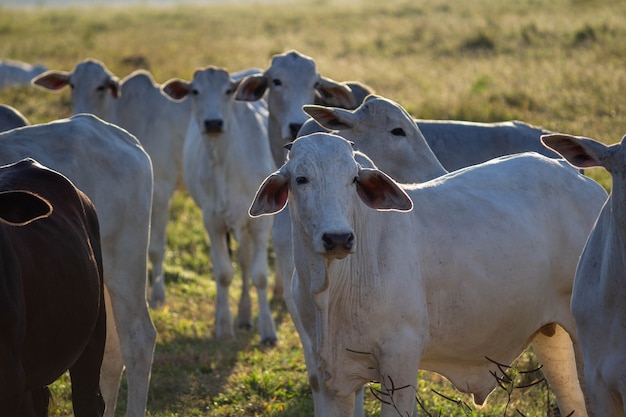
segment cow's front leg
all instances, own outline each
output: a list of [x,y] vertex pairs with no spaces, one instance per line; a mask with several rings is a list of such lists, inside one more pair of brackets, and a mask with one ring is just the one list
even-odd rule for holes
[[216,305],[216,316],[215,320],[217,337],[235,337],[232,314],[230,310],[229,299],[229,289],[233,279],[234,273],[230,256],[228,249],[228,243],[225,231],[221,230],[211,223],[211,214],[204,214],[205,225],[208,232],[211,245],[210,252],[210,256],[213,268],[213,272],[216,283],[217,290]]
[[[419,366],[419,360],[421,357],[418,341],[407,341],[407,343],[401,343],[397,346],[390,347],[386,347],[383,353],[379,359],[380,363],[380,370],[381,396],[383,400],[380,417],[395,417],[399,416],[408,417],[412,416],[417,417],[416,397],[417,389],[417,377]],[[415,347],[415,350],[411,349],[407,352],[406,346]]]

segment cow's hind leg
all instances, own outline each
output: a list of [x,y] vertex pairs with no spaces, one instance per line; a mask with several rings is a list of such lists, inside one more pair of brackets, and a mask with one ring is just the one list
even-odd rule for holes
[[163,270],[163,266],[167,240],[166,235],[166,229],[169,211],[169,203],[175,188],[175,181],[170,184],[166,184],[162,183],[161,189],[154,188],[151,219],[151,228],[148,252],[149,257],[152,267],[152,275],[153,279],[151,296],[150,301],[150,307],[155,308],[159,308],[164,304],[166,296],[165,291],[165,279]]
[[38,417],[47,417],[49,414],[49,407],[51,396],[50,391],[48,387],[43,387],[38,389],[34,390],[26,396],[27,400],[30,396],[30,402],[24,411],[22,415],[32,415]]
[[[20,404],[25,401],[25,374],[19,352],[20,348],[16,342],[17,336],[13,337],[9,336],[5,333],[0,332],[0,414],[5,415],[17,415],[20,408]],[[13,326],[13,322],[7,319],[6,324]]]
[[100,390],[100,372],[104,354],[106,334],[107,330],[106,323],[106,314],[103,299],[96,325],[89,341],[78,359],[69,370],[72,384],[72,398],[75,417],[101,417],[104,413],[105,405]]
[[[132,300],[142,301],[142,303],[133,305],[124,301],[123,294],[118,292],[115,297],[112,297],[117,329],[123,362],[126,367],[126,375],[128,383],[127,404],[127,417],[141,417],[145,416],[156,335],[156,330],[151,320],[146,300],[146,284],[145,280],[141,283],[141,298],[132,296]],[[126,291],[130,292],[139,291],[139,287]]]
[[119,387],[124,367],[121,351],[121,347],[115,323],[114,314],[108,290],[105,287],[105,298],[107,314],[107,332],[103,362],[101,370],[100,385],[101,391],[106,404],[105,412],[107,417],[114,417],[118,397]]
[[[122,373],[125,364],[128,383],[128,403],[126,416],[131,417],[141,417],[145,416],[152,361],[156,337],[156,331],[150,318],[146,300],[146,280],[142,282],[137,282],[134,288],[119,288],[113,289],[109,286],[110,298],[105,290],[107,302],[107,338],[101,376],[101,390],[106,404],[105,417],[114,417]],[[133,283],[132,279],[122,276],[121,283]],[[132,304],[131,300],[135,300],[136,304]],[[141,298],[134,295],[141,294]]]
[[568,415],[574,410],[576,416],[587,416],[585,401],[579,380],[579,374],[577,370],[576,356],[574,350],[574,345],[570,336],[562,327],[556,324],[550,324],[545,326],[537,332],[532,342],[535,354],[543,365],[542,369],[545,377],[556,396],[557,402],[562,415]]
[[[250,228],[250,234],[246,234],[241,243],[242,256],[240,258],[244,280],[251,279],[256,289],[259,312],[258,321],[258,327],[261,338],[261,343],[265,345],[275,345],[277,341],[277,337],[275,324],[270,307],[268,297],[268,263],[267,259],[268,247],[268,241],[271,223],[266,223],[256,222],[254,226]],[[266,220],[264,219],[254,219],[257,220]]]
[[253,328],[252,321],[252,308],[250,294],[250,260],[252,256],[251,249],[248,240],[249,238],[247,234],[244,234],[239,245],[238,256],[238,261],[240,269],[242,281],[242,285],[240,299],[238,306],[237,321],[239,329],[251,330]]
[[291,243],[291,221],[288,204],[281,212],[275,214],[271,233],[273,248],[275,256],[275,282],[273,290],[273,299],[278,300],[284,297],[284,293],[286,286],[290,286],[294,268],[293,253]]

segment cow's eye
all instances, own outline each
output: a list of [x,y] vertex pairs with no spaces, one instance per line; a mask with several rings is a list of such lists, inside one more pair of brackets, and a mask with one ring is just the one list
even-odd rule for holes
[[231,95],[233,92],[233,90],[231,89],[227,89],[225,92],[226,95]]
[[199,95],[199,91],[197,89],[193,89],[192,88],[191,93],[196,96]]
[[273,79],[272,81],[275,86],[280,86],[282,85],[282,81],[279,79]]
[[105,90],[106,88],[106,86],[98,86],[96,90],[100,92]]
[[358,181],[358,177],[356,175],[353,180],[353,182],[355,185]]
[[391,130],[391,134],[395,136],[406,136],[406,135],[405,131],[401,128],[398,127]]
[[307,177],[303,176],[300,176],[296,177],[296,184],[300,185],[307,184],[309,182]]
[[69,85],[70,89],[74,89],[75,87],[73,83],[70,83]]

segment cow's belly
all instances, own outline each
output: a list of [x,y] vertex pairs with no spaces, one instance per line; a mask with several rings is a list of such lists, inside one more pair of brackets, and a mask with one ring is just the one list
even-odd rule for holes
[[[420,369],[436,372],[448,378],[459,391],[474,394],[476,403],[481,404],[487,396],[496,386],[496,381],[491,372],[499,372],[496,363],[508,366],[525,350],[531,341],[534,334],[549,320],[543,316],[529,317],[524,323],[511,317],[506,320],[500,320],[496,317],[484,317],[476,318],[469,312],[465,315],[460,315],[454,320],[463,320],[466,324],[464,331],[446,331],[446,326],[442,325],[436,330],[431,330],[431,339],[420,363]],[[520,312],[521,317],[525,314]]]

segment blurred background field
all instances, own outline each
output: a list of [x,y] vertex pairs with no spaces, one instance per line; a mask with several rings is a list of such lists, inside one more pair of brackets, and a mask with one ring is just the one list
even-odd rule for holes
[[[416,118],[486,121],[517,119],[555,131],[590,137],[609,143],[618,142],[626,132],[626,72],[623,67],[626,60],[626,2],[615,0],[425,0],[420,2],[397,0],[306,0],[300,1],[239,2],[192,4],[175,1],[168,5],[154,5],[145,1],[135,5],[47,7],[44,1],[33,7],[13,7],[0,0],[0,59],[15,59],[70,71],[78,61],[88,57],[100,59],[121,78],[137,68],[148,68],[159,83],[174,77],[190,79],[195,68],[213,64],[235,71],[251,67],[266,68],[271,56],[293,48],[316,59],[321,74],[339,81],[358,80],[372,86],[378,93],[402,104]],[[164,309],[151,313],[159,332],[148,407],[150,416],[299,416],[313,413],[300,345],[287,312],[281,301],[273,301],[280,339],[277,348],[260,348],[257,334],[240,331],[236,341],[221,343],[212,335],[215,292],[207,249],[209,245],[198,210],[182,188],[173,202],[166,267],[168,302]],[[519,375],[510,387],[512,395],[499,388],[483,409],[472,406],[470,397],[457,393],[434,374],[421,373],[418,395],[431,415],[503,416],[510,415],[546,416],[553,400],[543,383],[527,389],[511,389],[534,380],[538,375]],[[26,86],[0,90],[0,102],[15,106],[35,124],[71,115],[69,91],[53,94]],[[55,403],[52,415],[69,415],[69,382],[66,377],[55,385]],[[515,369],[526,370],[539,367],[530,351],[521,358]],[[610,189],[610,178],[603,170],[589,170],[589,175]],[[366,394],[368,415],[377,415],[377,400],[371,393]],[[124,413],[125,392],[121,392],[118,416]],[[434,393],[433,389],[460,402],[454,402]]]

